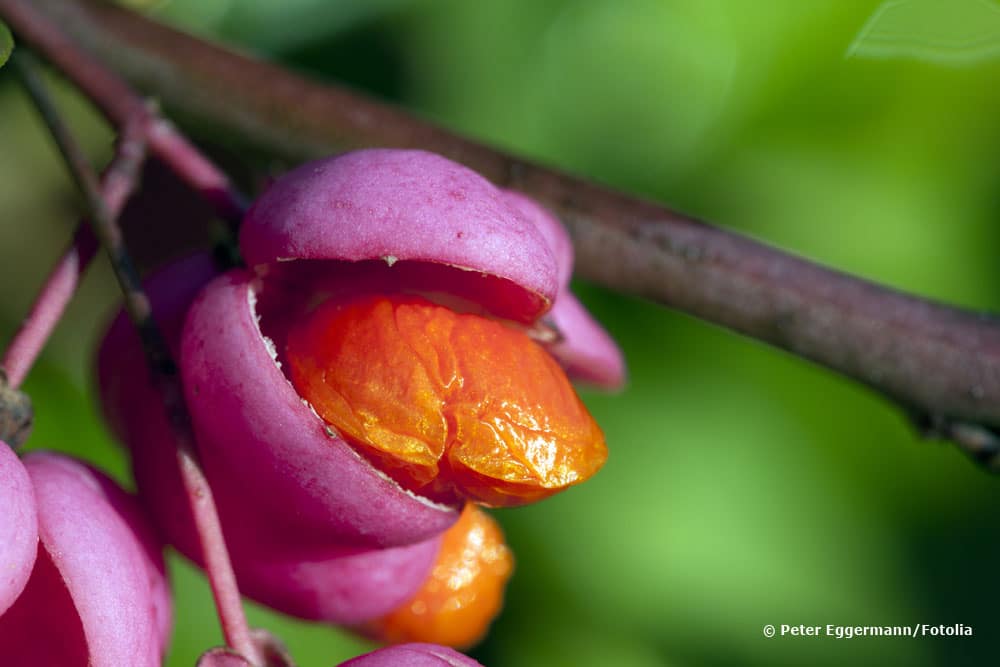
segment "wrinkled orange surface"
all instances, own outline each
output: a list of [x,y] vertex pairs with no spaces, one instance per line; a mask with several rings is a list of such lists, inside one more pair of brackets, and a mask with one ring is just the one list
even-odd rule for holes
[[300,395],[310,402],[319,415],[352,444],[405,487],[439,500],[469,499],[495,506],[511,506],[536,500],[588,478],[602,466],[607,456],[603,435],[554,359],[522,332],[478,315],[458,313],[420,297],[396,294],[364,296],[345,303],[329,300],[289,328],[286,349],[290,377]]
[[431,573],[421,588],[412,599],[391,613],[369,624],[365,629],[380,640],[392,643],[413,642],[428,642],[466,649],[480,640],[502,607],[505,586],[513,570],[513,558],[498,524],[486,513],[469,502],[456,523],[444,534],[441,548]]

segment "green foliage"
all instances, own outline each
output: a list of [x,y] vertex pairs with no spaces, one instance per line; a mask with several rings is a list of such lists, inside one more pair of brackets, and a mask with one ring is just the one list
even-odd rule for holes
[[13,37],[8,28],[1,20],[0,23],[0,68],[4,65],[9,58],[14,48],[14,42]]

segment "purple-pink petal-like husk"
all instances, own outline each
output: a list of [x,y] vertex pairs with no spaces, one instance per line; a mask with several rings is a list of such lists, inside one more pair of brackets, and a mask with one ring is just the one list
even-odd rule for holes
[[404,547],[359,550],[335,546],[311,551],[299,550],[287,553],[279,547],[274,555],[267,549],[247,544],[247,536],[240,539],[238,568],[241,585],[245,593],[275,609],[300,618],[344,625],[356,625],[387,614],[412,598],[431,570],[440,546],[440,537]]
[[504,198],[528,220],[534,224],[552,253],[556,263],[558,283],[560,290],[568,286],[572,275],[574,256],[572,241],[563,225],[550,213],[534,200],[519,192],[512,190],[502,190]]
[[235,652],[231,649],[220,647],[216,647],[202,654],[195,665],[195,667],[254,667],[249,659]]
[[[98,354],[97,373],[103,413],[113,433],[130,450],[133,473],[140,499],[164,539],[192,558],[200,552],[193,528],[193,519],[179,472],[173,430],[167,420],[163,399],[153,384],[141,341],[127,314],[121,310],[103,338]],[[156,272],[144,282],[144,288],[152,304],[154,317],[175,358],[179,354],[181,332],[187,308],[203,286],[219,273],[209,253],[198,253],[173,262]]]
[[621,352],[617,345],[572,293],[569,287],[573,266],[573,252],[572,241],[562,224],[549,212],[531,199],[518,192],[505,190],[505,196],[525,217],[534,223],[554,254],[557,263],[560,289],[552,308],[544,317],[557,328],[563,339],[545,346],[563,367],[571,379],[606,389],[619,389],[625,382],[625,363]]
[[8,609],[22,591],[31,573],[37,549],[38,533],[34,494],[27,472],[19,458],[5,442],[0,441],[0,616]]
[[[79,615],[92,667],[159,666],[168,640],[170,624],[170,606],[162,556],[155,547],[151,529],[145,525],[134,499],[103,475],[84,464],[57,454],[37,452],[27,455],[24,462],[33,485],[37,502],[40,542],[60,575]],[[60,632],[58,628],[39,628],[38,641],[51,634]]]
[[190,308],[183,334],[181,364],[185,394],[196,432],[202,461],[220,503],[241,502],[253,507],[258,522],[273,529],[272,538],[288,545],[323,546],[337,543],[353,547],[398,546],[424,541],[441,533],[457,519],[457,511],[411,495],[372,466],[340,438],[329,434],[324,423],[299,396],[269,353],[253,311],[253,276],[244,270],[233,270],[210,283]]
[[480,274],[495,276],[510,282],[510,291],[527,292],[511,300],[520,303],[515,312],[504,315],[529,322],[546,310],[556,294],[558,285],[555,259],[536,228],[506,201],[500,190],[471,170],[435,154],[414,150],[368,149],[307,163],[281,177],[255,202],[241,226],[240,247],[247,264],[252,267],[295,259],[419,261],[458,267],[453,280],[476,280]]
[[625,363],[620,349],[603,327],[595,321],[586,309],[567,288],[561,292],[552,309],[545,317],[562,334],[562,339],[546,345],[546,349],[563,367],[570,379],[609,390],[620,389],[625,381]]
[[411,643],[384,648],[362,655],[342,663],[339,667],[483,667],[480,663],[452,649],[435,644],[417,643]]
[[[159,412],[163,412],[159,398],[150,406],[131,402],[132,392],[140,386],[150,386],[148,364],[138,333],[124,309],[120,309],[103,338],[97,359],[97,372],[103,414],[113,433],[123,441],[131,441],[131,428],[141,428],[145,419],[137,419],[135,413],[137,408],[154,408]],[[175,359],[179,356],[181,332],[187,308],[204,285],[220,273],[208,252],[198,252],[173,261],[156,271],[143,282],[143,286],[153,306],[153,316]],[[137,386],[136,378],[142,378]]]
[[[254,482],[247,486],[225,484],[206,468],[241,590],[251,597],[285,613],[314,620],[355,624],[386,613],[413,595],[425,579],[438,550],[439,538],[436,534],[416,544],[382,550],[357,546],[371,541],[366,537],[359,540],[315,523],[296,536],[289,527],[289,517],[298,512],[292,501],[277,497],[264,483]],[[110,329],[99,352],[100,387],[105,411],[118,437],[129,447],[139,494],[165,537],[183,554],[200,564],[200,549],[177,466],[174,440],[160,399],[145,368],[143,351],[135,331],[122,313]],[[200,288],[217,272],[208,255],[198,255],[170,265],[147,280],[145,286],[159,323],[172,346],[177,348],[184,314]]]

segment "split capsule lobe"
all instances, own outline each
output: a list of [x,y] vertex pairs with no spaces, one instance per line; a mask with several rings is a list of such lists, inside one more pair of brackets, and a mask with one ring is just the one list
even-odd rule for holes
[[329,299],[290,328],[286,350],[290,377],[297,390],[328,424],[403,486],[431,498],[449,502],[467,499],[495,506],[513,506],[537,500],[591,477],[608,456],[603,434],[555,361],[523,332],[479,315],[458,313],[416,295],[367,295],[344,302]]

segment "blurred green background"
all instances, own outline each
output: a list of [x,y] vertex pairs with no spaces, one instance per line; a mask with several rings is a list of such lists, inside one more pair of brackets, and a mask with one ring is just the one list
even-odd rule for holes
[[[459,0],[178,0],[129,3],[185,28],[319,76],[348,82],[477,138],[630,191],[850,272],[930,297],[979,309],[1000,311],[1000,4],[996,0],[902,1],[536,0],[467,2]],[[584,394],[610,442],[610,462],[593,481],[537,506],[497,513],[519,560],[503,615],[474,655],[488,667],[581,666],[842,665],[846,664],[973,665],[994,663],[1000,584],[994,575],[1000,552],[1000,480],[984,474],[948,445],[920,441],[898,410],[854,384],[781,353],[693,319],[586,284],[576,289],[622,345],[630,366],[629,387],[619,395]],[[8,338],[69,234],[78,202],[47,139],[6,71],[0,74],[0,339]],[[95,415],[90,362],[98,334],[117,296],[106,266],[98,262],[28,383],[38,414],[32,445],[84,453],[125,480],[126,466]],[[191,665],[202,648],[220,641],[203,578],[175,557],[176,638],[169,665]],[[338,629],[300,624],[254,608],[253,621],[282,635],[303,667],[334,664],[367,646]],[[764,624],[857,625],[967,624],[974,628],[973,638],[764,638]],[[111,134],[85,103],[65,89],[61,98],[98,162],[109,155]]]

